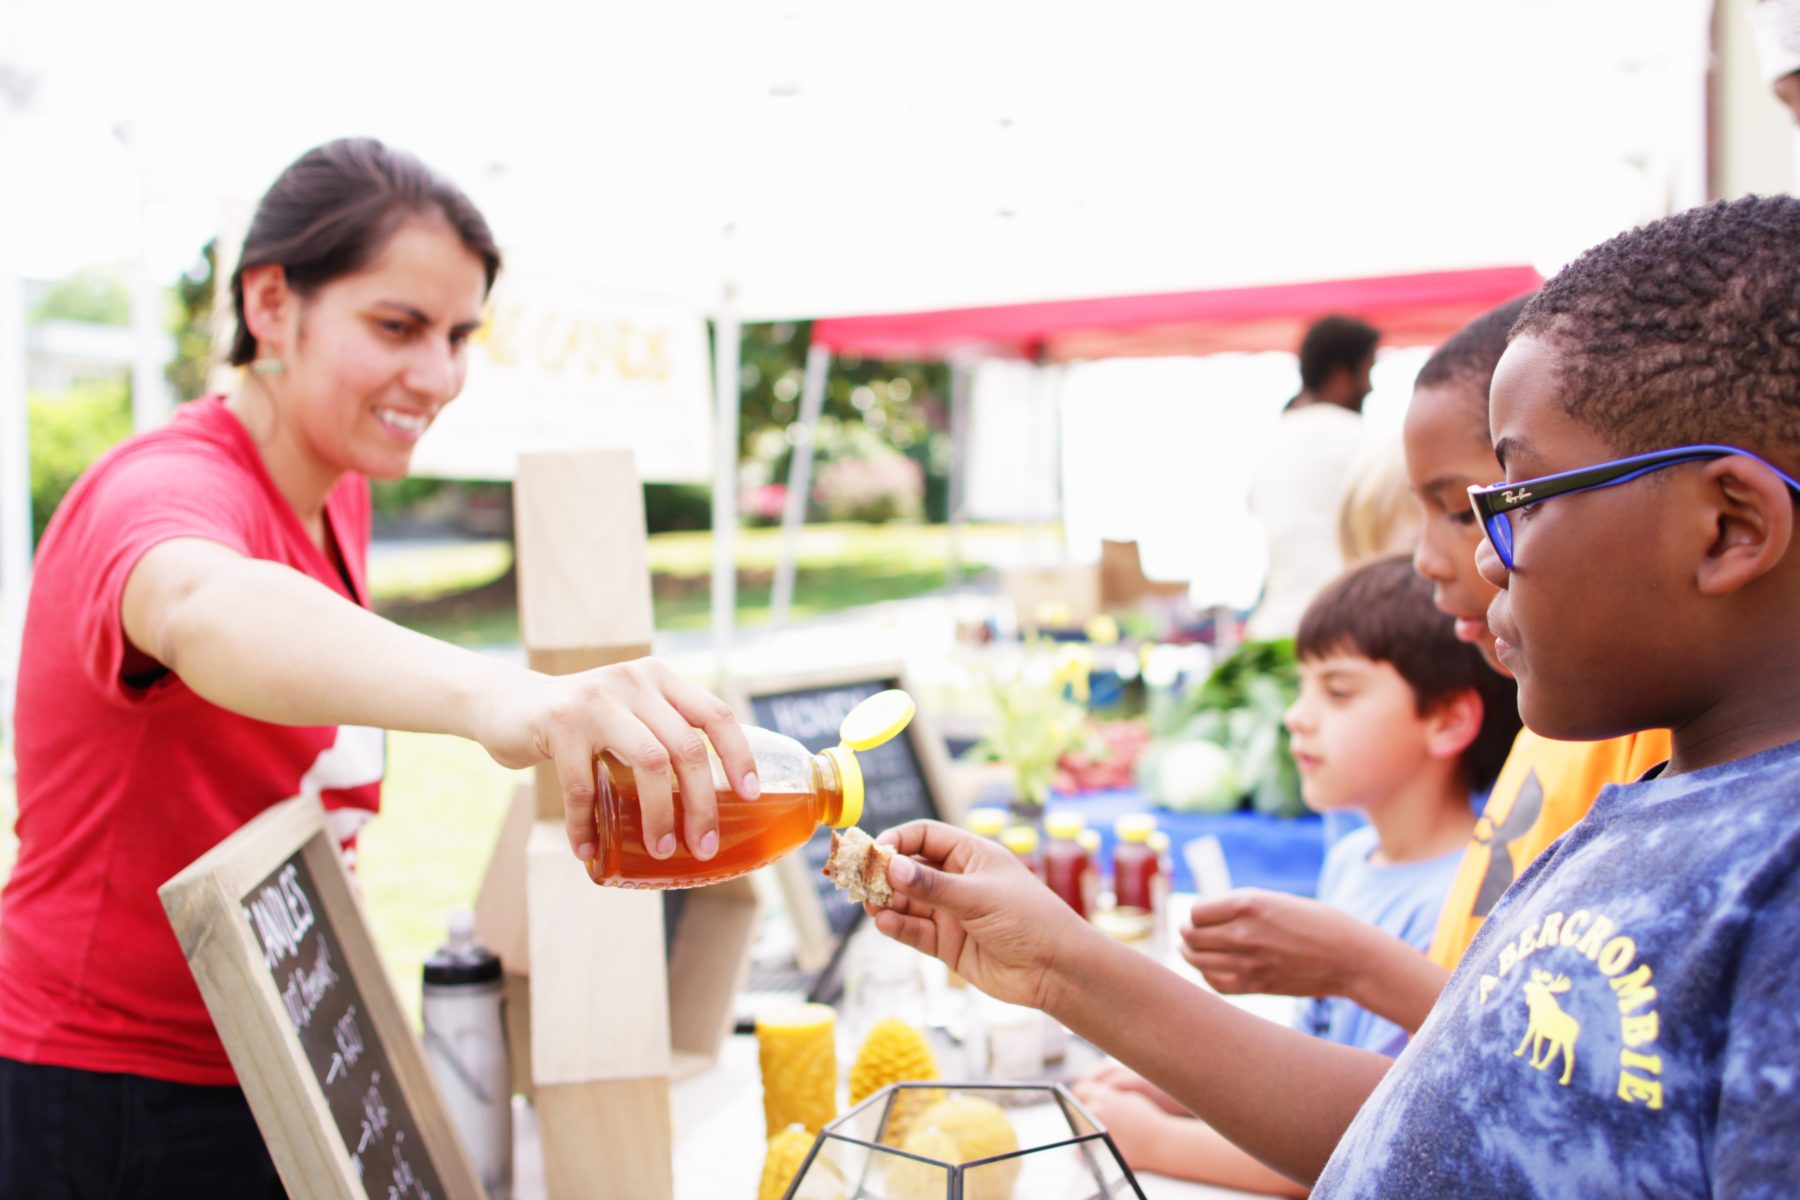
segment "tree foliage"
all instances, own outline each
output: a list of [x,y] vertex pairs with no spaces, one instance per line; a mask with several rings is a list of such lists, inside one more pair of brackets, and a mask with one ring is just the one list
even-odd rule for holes
[[118,265],[88,267],[64,278],[46,283],[27,313],[27,324],[35,324],[46,321],[66,321],[123,327],[131,325],[130,293],[125,267]]
[[171,330],[174,340],[174,356],[164,372],[177,402],[196,398],[205,391],[212,358],[216,259],[216,238],[205,242],[194,266],[182,274],[173,288]]
[[33,396],[29,400],[29,432],[33,535],[34,542],[41,537],[55,509],[79,476],[94,460],[131,433],[130,384],[122,377],[79,384],[61,397]]
[[[944,520],[947,476],[951,453],[948,425],[949,371],[945,364],[844,358],[834,359],[828,377],[815,453],[814,479],[822,479],[832,463],[852,458],[873,464],[865,474],[905,478],[880,463],[880,448],[889,448],[915,463],[924,480],[924,515],[930,520]],[[797,425],[811,328],[809,321],[745,325],[742,340],[740,458],[750,482],[785,484],[797,439],[803,436]],[[893,504],[886,499],[875,504],[876,511]],[[816,493],[811,507],[820,510]]]

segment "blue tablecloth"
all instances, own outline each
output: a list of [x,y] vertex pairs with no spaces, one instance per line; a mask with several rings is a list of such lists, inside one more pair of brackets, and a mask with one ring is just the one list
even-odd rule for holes
[[1223,814],[1178,813],[1147,807],[1141,792],[1134,788],[1052,797],[1047,811],[1072,810],[1081,813],[1102,838],[1102,874],[1109,873],[1114,840],[1113,823],[1118,816],[1134,812],[1150,812],[1160,829],[1171,837],[1174,890],[1194,891],[1193,877],[1181,849],[1192,838],[1209,834],[1219,839],[1234,886],[1255,887],[1307,896],[1313,896],[1326,845],[1322,820],[1315,813],[1296,818],[1271,818],[1249,810]]

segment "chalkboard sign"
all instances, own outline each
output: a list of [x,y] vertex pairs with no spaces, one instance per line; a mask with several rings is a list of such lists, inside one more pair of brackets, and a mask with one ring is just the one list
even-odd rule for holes
[[159,893],[289,1195],[337,1200],[480,1200],[481,1186],[449,1121],[377,952],[316,798],[298,798],[273,807],[162,886]]
[[[860,701],[891,687],[910,691],[902,668],[890,664],[766,680],[736,688],[738,709],[748,723],[788,735],[815,752],[839,744],[838,729],[845,715]],[[864,808],[857,825],[872,834],[917,818],[947,819],[945,750],[921,711],[902,736],[872,750],[856,752],[866,782]],[[830,850],[830,830],[820,829],[804,847],[778,864],[778,872],[796,927],[803,966],[818,967],[829,957],[832,941],[846,935],[862,912],[821,873]]]
[[446,1194],[424,1150],[416,1119],[395,1082],[396,1076],[384,1046],[369,1027],[368,1006],[331,927],[319,919],[318,891],[304,858],[297,853],[252,891],[241,904],[262,949],[265,962],[358,1176],[372,1196],[403,1200],[433,1200]]

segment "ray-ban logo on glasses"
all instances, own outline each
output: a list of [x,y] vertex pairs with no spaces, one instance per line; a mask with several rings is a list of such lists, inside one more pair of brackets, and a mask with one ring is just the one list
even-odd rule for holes
[[1508,490],[1502,493],[1503,501],[1509,504],[1522,503],[1532,498],[1532,491],[1522,488],[1514,490]]

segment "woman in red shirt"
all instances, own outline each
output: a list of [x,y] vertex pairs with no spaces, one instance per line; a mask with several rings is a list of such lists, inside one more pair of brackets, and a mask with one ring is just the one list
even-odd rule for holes
[[[593,857],[594,758],[606,748],[638,772],[649,850],[666,858],[680,837],[702,859],[717,851],[716,812],[702,729],[744,791],[755,795],[754,761],[728,706],[650,659],[554,678],[406,631],[367,611],[368,479],[403,476],[415,443],[463,386],[467,348],[501,261],[488,225],[465,195],[411,157],[368,139],[348,139],[309,150],[280,176],[259,204],[232,281],[238,326],[231,363],[249,368],[236,392],[185,404],[167,427],[131,438],[94,464],[61,505],[40,546],[22,650],[16,724],[20,854],[0,906],[0,1199],[114,1195],[190,1197],[281,1194],[268,1156],[155,893],[159,884],[265,808],[299,792],[317,792],[344,838],[377,806],[383,728],[468,736],[508,768],[553,760],[564,789],[570,848]],[[676,830],[670,772],[682,784],[682,829]]]

